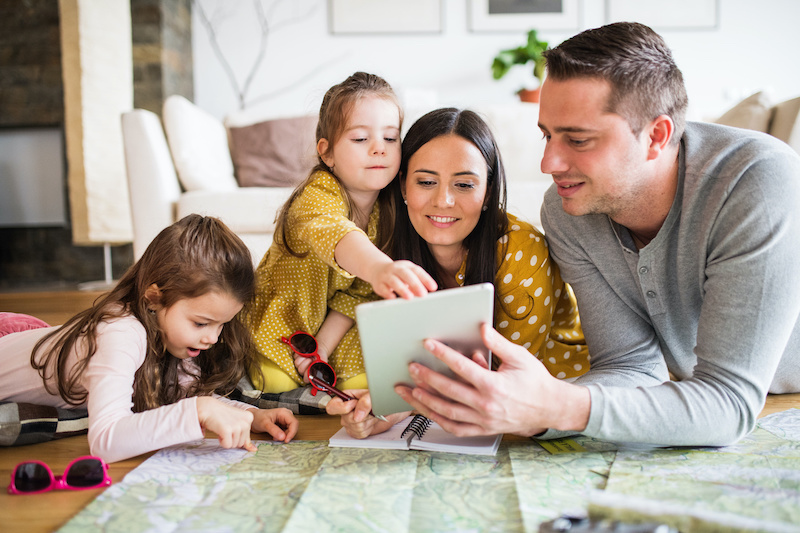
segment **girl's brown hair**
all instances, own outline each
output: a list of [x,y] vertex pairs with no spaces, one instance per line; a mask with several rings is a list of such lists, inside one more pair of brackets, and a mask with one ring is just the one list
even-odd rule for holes
[[[403,112],[398,99],[390,85],[382,78],[376,75],[362,72],[356,72],[345,80],[329,89],[326,93],[321,104],[316,132],[316,141],[327,139],[329,153],[346,128],[349,115],[356,101],[367,96],[378,96],[394,103],[398,108],[400,119],[399,127],[402,127]],[[322,155],[317,154],[317,163],[308,176],[293,192],[276,217],[275,241],[283,248],[285,252],[297,257],[306,255],[295,252],[288,243],[287,221],[291,205],[313,179],[316,171],[326,171],[338,181],[335,172],[324,163]],[[393,229],[394,214],[392,204],[387,187],[380,192],[378,199],[380,215],[378,226],[378,248],[387,251],[388,241]],[[346,190],[340,183],[340,188],[348,207],[348,219],[355,220],[355,208]]]
[[[72,406],[85,403],[88,392],[80,385],[80,379],[97,348],[97,328],[102,322],[128,315],[136,317],[144,327],[147,335],[147,351],[143,364],[135,374],[133,401],[135,413],[176,402],[185,395],[208,395],[214,392],[224,395],[230,393],[252,363],[251,337],[249,331],[240,321],[238,315],[224,326],[217,343],[194,359],[200,370],[189,391],[181,391],[178,382],[179,360],[166,351],[155,313],[148,312],[147,290],[154,284],[160,291],[160,304],[167,308],[182,299],[199,297],[214,290],[229,295],[246,306],[255,294],[255,281],[251,255],[245,244],[219,219],[192,214],[162,230],[146,249],[142,257],[123,276],[112,290],[95,301],[92,307],[74,316],[62,326],[40,340],[32,350],[31,363],[41,375],[48,392],[57,393]],[[68,355],[75,349],[85,350],[86,354],[73,368],[68,368]],[[54,344],[44,351],[44,346],[54,338]]]

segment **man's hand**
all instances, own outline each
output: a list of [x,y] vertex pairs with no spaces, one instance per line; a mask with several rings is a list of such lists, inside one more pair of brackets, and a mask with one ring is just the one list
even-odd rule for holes
[[439,423],[445,430],[460,436],[509,433],[526,436],[534,435],[549,428],[580,431],[587,426],[590,409],[590,397],[588,389],[561,381],[553,377],[539,361],[525,349],[507,340],[485,323],[481,331],[484,343],[502,362],[494,373],[478,362],[481,356],[476,354],[473,360],[434,340],[425,340],[425,348],[442,361],[459,377],[459,381],[444,376],[418,363],[409,364],[409,372],[416,385],[414,389],[399,385],[394,389],[403,399],[424,415]]

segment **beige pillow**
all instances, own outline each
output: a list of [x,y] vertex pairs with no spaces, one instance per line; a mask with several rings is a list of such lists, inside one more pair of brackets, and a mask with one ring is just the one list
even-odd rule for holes
[[269,120],[246,126],[229,128],[230,136],[231,152],[236,178],[240,187],[264,186],[278,187],[295,186],[307,177],[310,171],[316,163],[316,115]]
[[234,177],[226,130],[221,121],[180,95],[172,95],[165,100],[163,107],[163,121],[170,149],[179,179],[184,189],[188,191],[200,190],[221,191],[235,190],[238,186]]
[[774,108],[774,112],[769,131],[770,134],[782,140],[788,144],[796,151],[800,154],[800,97],[799,97],[777,104]]
[[769,125],[772,114],[771,104],[767,95],[762,92],[757,92],[737,104],[714,121],[719,124],[764,132],[768,132]]

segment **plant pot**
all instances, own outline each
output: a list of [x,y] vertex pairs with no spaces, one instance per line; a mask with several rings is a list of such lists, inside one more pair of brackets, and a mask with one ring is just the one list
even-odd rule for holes
[[520,101],[525,102],[535,103],[539,103],[540,99],[540,87],[532,90],[526,89],[521,89],[517,94],[519,95]]

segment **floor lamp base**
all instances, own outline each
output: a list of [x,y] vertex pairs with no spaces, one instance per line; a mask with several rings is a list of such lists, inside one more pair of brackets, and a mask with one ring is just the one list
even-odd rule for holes
[[78,289],[84,291],[106,291],[110,290],[115,286],[116,282],[113,278],[112,272],[111,247],[109,243],[103,243],[104,261],[104,280],[91,281],[78,284]]

